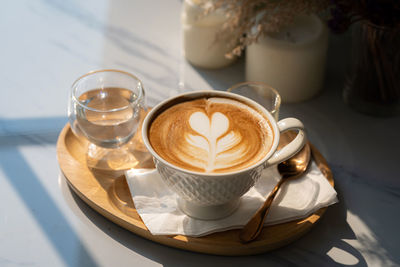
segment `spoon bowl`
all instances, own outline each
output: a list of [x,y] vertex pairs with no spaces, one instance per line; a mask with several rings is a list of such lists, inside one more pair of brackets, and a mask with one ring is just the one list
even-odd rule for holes
[[[278,170],[282,177],[283,180],[290,176],[293,180],[294,176],[303,174],[306,170],[310,161],[311,153],[310,147],[307,142],[304,147],[295,155],[287,160],[282,162],[283,163],[278,164]],[[292,131],[289,131],[282,134],[280,143],[278,148],[283,145],[288,143],[295,138],[296,134]]]
[[[240,233],[239,238],[242,243],[247,243],[252,241],[257,238],[261,231],[263,227],[264,222],[270,210],[270,208],[274,198],[282,185],[285,181],[296,179],[302,176],[307,169],[309,164],[311,155],[310,146],[308,141],[301,150],[296,154],[292,157],[282,163],[278,164],[278,170],[281,175],[281,178],[261,207],[257,211],[253,216],[243,228]],[[280,146],[283,146],[295,138],[296,133],[292,131],[288,131],[281,135]]]

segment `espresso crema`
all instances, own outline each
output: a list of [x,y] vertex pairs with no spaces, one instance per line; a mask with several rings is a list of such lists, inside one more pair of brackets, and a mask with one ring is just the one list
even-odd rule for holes
[[217,97],[192,100],[180,103],[169,108],[157,116],[151,124],[149,131],[149,139],[152,147],[161,157],[172,164],[185,169],[193,171],[211,173],[219,173],[235,171],[246,168],[260,161],[268,152],[272,146],[274,135],[267,117],[248,105],[233,99]]

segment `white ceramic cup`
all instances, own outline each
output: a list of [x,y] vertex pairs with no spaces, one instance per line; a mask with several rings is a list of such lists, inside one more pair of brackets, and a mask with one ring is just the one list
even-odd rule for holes
[[[210,220],[223,218],[235,211],[239,204],[241,196],[245,194],[255,183],[260,177],[262,170],[272,165],[274,165],[286,160],[298,152],[304,145],[306,141],[303,123],[296,118],[287,118],[277,122],[274,118],[266,109],[256,102],[243,96],[227,92],[210,90],[211,91],[198,91],[190,92],[175,96],[160,103],[153,108],[148,114],[143,122],[142,131],[142,136],[144,143],[149,151],[152,155],[157,169],[165,183],[177,194],[178,207],[186,214],[197,219]],[[240,101],[255,109],[266,116],[271,124],[274,137],[272,145],[270,149],[263,159],[249,167],[235,171],[223,173],[209,173],[190,171],[174,165],[164,159],[156,153],[150,143],[148,134],[151,123],[156,117],[168,108],[182,102],[196,99],[204,97],[221,97],[228,98]],[[288,130],[297,130],[298,134],[294,140],[279,150],[277,150],[280,134]]]

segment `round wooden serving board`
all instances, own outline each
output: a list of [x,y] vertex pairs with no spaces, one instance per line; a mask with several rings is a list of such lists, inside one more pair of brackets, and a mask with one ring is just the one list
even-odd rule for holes
[[[57,144],[57,156],[62,171],[71,187],[83,201],[108,219],[134,233],[150,240],[169,246],[186,250],[210,254],[232,256],[258,254],[287,245],[300,237],[310,230],[325,212],[326,208],[322,208],[307,218],[286,223],[264,227],[258,239],[250,243],[242,244],[239,239],[239,230],[231,230],[212,234],[202,237],[191,237],[180,235],[169,236],[163,235],[152,235],[142,221],[135,208],[123,173],[91,169],[87,166],[86,157],[87,141],[81,139],[74,135],[68,123],[60,134]],[[311,145],[313,158],[329,181],[333,185],[332,173],[325,160],[315,147]]]

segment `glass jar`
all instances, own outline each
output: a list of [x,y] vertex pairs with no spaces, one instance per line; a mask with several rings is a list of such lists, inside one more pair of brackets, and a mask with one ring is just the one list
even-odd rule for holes
[[235,61],[235,58],[228,58],[224,56],[233,49],[234,44],[231,35],[225,33],[221,35],[223,26],[227,19],[223,10],[219,9],[206,14],[207,4],[211,3],[210,1],[198,0],[184,0],[182,8],[181,20],[182,26],[183,44],[184,56],[193,65],[201,68],[214,69],[225,67],[229,65]]
[[351,70],[346,80],[343,96],[346,103],[357,111],[371,115],[380,116],[388,116],[399,115],[400,109],[400,29],[396,28],[382,27],[366,22],[361,22],[353,28],[353,39],[352,62]]

